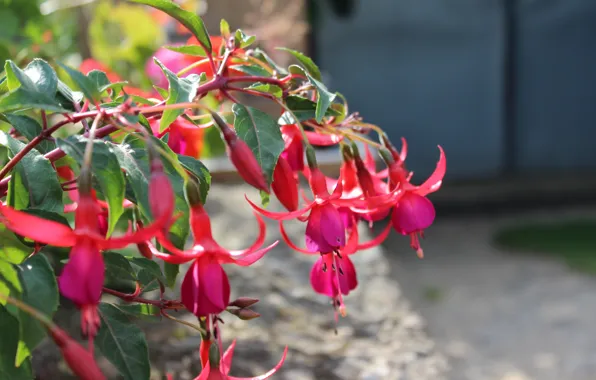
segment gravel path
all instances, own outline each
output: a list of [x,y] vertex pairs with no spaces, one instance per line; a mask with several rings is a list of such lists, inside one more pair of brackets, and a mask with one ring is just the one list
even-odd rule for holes
[[436,343],[439,350],[448,355],[451,370],[449,380],[596,380],[596,278],[572,272],[563,263],[540,256],[524,256],[500,250],[490,245],[492,235],[499,225],[531,218],[543,220],[579,215],[596,215],[595,210],[548,212],[493,218],[481,217],[452,219],[439,216],[437,224],[428,230],[423,245],[427,257],[423,261],[410,251],[406,237],[392,235],[385,244],[387,256],[391,263],[393,276],[400,284],[405,296],[426,321],[428,334]]

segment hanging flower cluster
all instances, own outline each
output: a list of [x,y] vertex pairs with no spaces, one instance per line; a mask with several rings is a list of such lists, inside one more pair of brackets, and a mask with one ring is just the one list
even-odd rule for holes
[[[358,286],[357,269],[350,256],[382,243],[392,230],[409,237],[412,249],[422,258],[421,238],[435,219],[435,208],[427,196],[440,188],[446,171],[446,157],[440,145],[437,169],[420,185],[412,184],[412,174],[406,167],[407,146],[404,138],[398,151],[382,128],[364,122],[323,85],[318,67],[308,58],[297,51],[290,51],[302,65],[279,68],[262,50],[249,48],[255,39],[239,30],[232,34],[224,21],[220,37],[207,36],[200,19],[179,8],[158,2],[158,8],[176,18],[194,34],[186,44],[160,49],[145,68],[159,91],[147,92],[121,82],[121,78],[96,61],[86,61],[80,71],[66,69],[84,97],[77,101],[71,89],[42,87],[33,69],[55,77],[56,73],[45,61],[36,60],[23,71],[9,61],[10,80],[6,94],[0,96],[0,112],[14,129],[0,137],[10,151],[10,159],[0,171],[0,224],[34,247],[31,257],[47,254],[44,245],[69,248],[56,280],[59,292],[80,309],[81,332],[89,341],[88,349],[78,344],[63,331],[41,319],[62,351],[71,370],[82,379],[104,379],[94,359],[94,339],[109,327],[111,313],[101,301],[103,293],[118,297],[125,302],[152,306],[164,317],[177,321],[167,311],[182,308],[196,316],[195,328],[201,333],[200,358],[203,369],[196,379],[238,379],[230,374],[235,341],[223,352],[221,314],[227,312],[247,321],[260,315],[250,308],[259,300],[247,298],[231,299],[231,287],[224,267],[231,264],[247,268],[275,248],[279,241],[266,243],[266,226],[263,217],[277,221],[284,243],[295,251],[314,257],[309,280],[314,291],[331,299],[336,318],[347,313],[343,298]],[[273,194],[287,211],[274,213],[247,195],[245,200],[254,209],[258,233],[252,246],[242,250],[228,250],[212,237],[210,218],[204,207],[210,183],[208,169],[198,160],[208,143],[203,138],[208,130],[218,130],[230,161],[244,181],[264,194]],[[179,288],[180,300],[164,299],[165,280],[158,265],[174,266],[189,263]],[[326,176],[318,166],[316,147],[337,147],[341,162],[338,178]],[[281,113],[277,120],[257,109],[244,105],[235,97],[238,93],[266,98],[278,105]],[[42,124],[35,137],[24,131],[22,107],[37,109]],[[304,244],[291,241],[283,225],[291,221],[305,224]],[[361,224],[387,223],[378,236],[362,242],[357,227]],[[50,139],[53,132],[70,123],[82,123],[83,131],[66,139]],[[113,265],[129,275],[130,289],[123,291],[123,279],[114,287]],[[139,255],[114,257],[114,252],[129,246],[137,247]],[[161,291],[159,300],[146,299],[142,293],[152,290],[151,281]],[[283,365],[288,347],[273,370],[254,379],[267,379]],[[377,151],[386,168],[379,171],[371,150]],[[201,101],[208,94],[213,95],[218,108]],[[20,304],[13,295],[0,295],[0,300]],[[381,137],[377,143],[366,135],[373,130]],[[41,142],[51,142],[50,150],[39,150]],[[73,214],[72,227],[60,216]],[[70,92],[75,107],[63,103]],[[105,339],[95,339],[105,355]],[[308,191],[300,188],[301,178],[307,181]],[[121,370],[122,360],[113,362]],[[14,77],[21,86],[12,85]],[[222,111],[231,104],[231,112]]]

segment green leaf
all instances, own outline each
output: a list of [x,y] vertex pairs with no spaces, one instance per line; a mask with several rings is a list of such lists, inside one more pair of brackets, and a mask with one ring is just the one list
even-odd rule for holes
[[[58,307],[59,303],[59,295],[58,288],[54,272],[51,267],[49,262],[43,254],[37,254],[24,262],[18,266],[20,270],[19,274],[23,288],[22,301],[47,316],[51,319]],[[19,310],[20,328],[20,338],[15,365],[20,366],[26,358],[30,356],[34,348],[46,337],[46,329],[34,318],[27,313]]]
[[129,259],[135,269],[137,277],[141,279],[143,271],[153,279],[156,279],[160,282],[165,284],[166,280],[159,266],[156,262],[143,257],[134,257]]
[[[300,121],[304,121],[312,119],[316,117],[317,104],[310,100],[299,96],[291,95],[285,98],[286,105],[298,119]],[[296,124],[295,120],[289,112],[284,112],[277,122],[281,125]],[[339,112],[330,107],[326,110],[325,116],[340,116]]]
[[105,272],[104,287],[125,293],[131,293],[135,291],[137,278],[135,270],[132,267],[128,259],[117,252],[103,252],[105,267]]
[[199,185],[200,195],[200,199],[203,204],[206,202],[207,195],[210,188],[211,182],[211,175],[206,166],[200,161],[192,157],[186,156],[179,154],[178,157],[179,162],[198,179]]
[[238,29],[235,33],[234,37],[235,45],[236,46],[240,48],[245,48],[249,46],[255,42],[256,40],[256,36],[252,35],[246,35],[242,30]]
[[224,39],[228,38],[230,34],[230,28],[228,23],[225,19],[221,19],[220,24],[220,33],[223,38],[224,36]]
[[270,84],[258,83],[258,82],[246,88],[252,90],[271,94],[278,98],[282,98],[283,91],[280,87],[276,85]]
[[298,51],[289,48],[279,47],[278,50],[282,50],[288,52],[294,56],[304,67],[309,74],[316,80],[321,81],[321,74],[320,70],[316,64],[315,64],[311,58]]
[[169,0],[130,0],[134,2],[151,6],[166,13],[180,22],[197,38],[205,48],[211,51],[212,47],[208,32],[201,18],[196,14],[183,9],[175,3]]
[[18,170],[14,170],[10,181],[8,185],[7,200],[7,204],[17,210],[21,210],[27,208],[29,204],[29,192],[24,183],[23,179]]
[[257,109],[238,104],[234,104],[232,108],[235,117],[234,122],[234,127],[238,136],[250,147],[261,167],[269,184],[271,183],[274,169],[278,159],[285,146],[277,123],[267,114]]
[[68,110],[62,108],[55,98],[57,89],[57,77],[55,72],[45,61],[38,59],[34,59],[23,71],[19,68],[10,60],[6,61],[5,66],[7,87],[9,92],[0,97],[0,112],[6,112],[26,109],[31,108],[35,108],[58,112],[64,112]]
[[[63,212],[63,193],[58,179],[57,174],[49,160],[44,157],[41,153],[35,150],[30,150],[14,168],[19,174],[23,184],[29,192],[29,207],[58,212]],[[25,144],[0,130],[0,145],[6,146],[13,157],[25,147]]]
[[316,109],[315,116],[316,121],[320,123],[325,115],[331,104],[336,97],[336,94],[329,92],[325,85],[311,76],[309,73],[306,73],[308,80],[316,87],[318,96],[317,97]]
[[[16,267],[12,264],[0,258],[0,295],[8,296],[12,294],[14,298],[15,297],[19,298],[22,291],[22,286],[18,274]],[[0,305],[6,304],[6,301],[4,299],[0,299]]]
[[[117,222],[124,210],[123,205],[126,183],[120,167],[118,159],[108,142],[101,140],[94,140],[93,145],[92,160],[91,169],[108,204],[109,210],[108,236],[113,232]],[[87,138],[79,135],[74,135],[64,139],[57,139],[57,146],[82,165],[84,158],[84,154]]]
[[119,305],[112,305],[117,308],[123,312],[131,316],[138,318],[152,320],[160,320],[160,309],[154,305],[144,304],[121,304]]
[[[169,93],[166,101],[166,105],[188,102],[192,101],[196,95],[199,84],[205,77],[204,72],[200,76],[192,74],[185,78],[180,78],[166,67],[156,58],[153,59],[160,67],[168,79],[169,87]],[[164,111],[160,120],[160,132],[165,130],[177,117],[184,113],[184,109],[169,109]]]
[[21,380],[29,380],[33,378],[31,367],[29,362],[19,367],[15,367],[15,360],[19,339],[19,320],[7,310],[4,306],[0,305],[0,331],[2,331],[2,339],[0,339],[0,379]]
[[113,305],[104,303],[100,303],[99,308],[99,313],[101,321],[101,326],[95,341],[95,346],[118,370],[125,380],[148,380],[150,376],[150,365],[147,344],[142,330],[133,323],[125,313]]
[[288,72],[284,68],[280,66],[273,60],[260,48],[256,48],[255,47],[253,56],[263,62],[266,63],[275,70],[278,74],[283,76],[287,75]]
[[166,284],[169,288],[174,289],[176,285],[176,279],[179,273],[180,268],[180,264],[169,264],[171,263],[164,262],[164,270],[166,278]]
[[[28,116],[12,114],[4,114],[4,117],[7,121],[10,124],[22,135],[29,141],[33,140],[36,137],[42,132],[42,126],[34,119]],[[47,153],[55,148],[55,144],[49,140],[44,140],[36,146],[36,149],[42,153]]]
[[153,87],[160,95],[163,99],[167,99],[169,95],[169,94],[168,90],[165,89],[155,85],[153,85]]
[[148,187],[150,179],[150,171],[146,153],[144,146],[136,149],[127,143],[126,139],[120,144],[108,143],[118,160],[120,166],[126,173],[126,181],[130,184],[138,205],[141,211],[145,216],[150,217],[151,215],[148,193]]
[[97,78],[89,78],[79,71],[71,68],[61,63],[58,63],[67,73],[76,84],[83,93],[85,97],[89,100],[94,104],[100,100],[101,96],[101,92],[98,87],[96,81]]
[[163,46],[167,49],[176,52],[191,56],[204,57],[207,55],[205,51],[202,46],[198,45],[185,45],[181,46]]
[[73,90],[64,83],[58,79],[57,96],[58,102],[64,107],[70,110],[74,110],[73,103],[80,104],[84,99],[84,94],[81,92]]
[[106,73],[102,71],[98,70],[91,70],[87,75],[87,76],[98,90],[101,93],[109,89],[114,88],[118,88],[128,83],[127,81],[121,81],[112,83],[108,78]]
[[19,19],[18,15],[14,13],[11,9],[0,9],[0,24],[2,27],[0,30],[0,40],[9,40],[13,38],[17,34],[19,30]]
[[228,67],[231,69],[237,70],[252,76],[257,76],[270,77],[273,75],[272,74],[262,67],[257,65],[243,65],[237,64],[239,65],[232,65]]
[[24,260],[31,254],[32,250],[24,244],[18,239],[14,233],[7,229],[5,225],[0,223],[0,260],[3,260],[13,264],[20,264]]

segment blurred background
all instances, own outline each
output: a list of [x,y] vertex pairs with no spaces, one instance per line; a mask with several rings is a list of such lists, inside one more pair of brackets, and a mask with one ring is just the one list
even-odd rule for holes
[[[431,173],[438,158],[437,143],[447,151],[448,170],[443,189],[431,197],[437,208],[437,223],[428,230],[423,246],[428,257],[420,262],[408,248],[407,239],[394,233],[384,245],[391,276],[415,311],[421,314],[430,339],[449,361],[448,379],[499,380],[596,380],[596,324],[591,320],[596,313],[596,150],[593,146],[596,135],[596,1],[588,0],[186,0],[178,3],[203,17],[210,32],[218,34],[220,18],[256,37],[260,44],[282,66],[290,63],[289,55],[273,48],[280,45],[308,53],[322,69],[327,87],[348,97],[350,111],[359,111],[366,121],[382,126],[394,142],[405,136],[409,144],[408,164],[418,183]],[[0,0],[0,60],[10,58],[22,66],[34,57],[63,61],[75,67],[98,67],[125,78],[144,91],[152,91],[147,66],[160,46],[189,39],[183,28],[163,13],[116,0]],[[223,151],[206,149],[201,158],[218,157]],[[420,379],[424,376],[395,377],[379,375],[378,379]],[[348,375],[325,377],[314,378],[361,378]],[[204,137],[217,145],[217,136]]]

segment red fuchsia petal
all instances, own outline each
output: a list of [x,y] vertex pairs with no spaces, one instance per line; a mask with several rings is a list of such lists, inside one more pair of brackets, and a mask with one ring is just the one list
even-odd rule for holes
[[173,264],[181,264],[186,263],[195,259],[199,256],[197,253],[190,251],[183,251],[184,255],[173,254],[169,254],[158,251],[154,246],[153,249],[150,250],[153,256],[158,258],[168,263]]
[[152,172],[150,178],[148,193],[151,212],[154,219],[167,218],[169,219],[172,216],[174,208],[174,195],[172,186],[168,177],[164,172],[161,162],[152,163]]
[[209,312],[208,314],[218,314],[226,309],[230,300],[230,286],[228,277],[222,266],[213,258],[208,256],[197,259],[205,263],[200,265],[200,275],[201,287],[205,293],[206,297],[209,302],[203,305],[205,309],[208,309],[209,305],[213,305],[215,308],[213,312]]
[[307,249],[311,251],[324,253],[331,252],[345,245],[345,229],[340,215],[336,208],[331,204],[327,204],[322,206],[317,205],[313,208],[309,216],[306,229],[305,238]]
[[377,246],[383,243],[384,241],[388,236],[391,230],[392,225],[391,221],[390,221],[380,234],[371,240],[367,242],[360,244],[358,244],[356,249],[357,251],[364,250]]
[[338,211],[347,230],[351,230],[354,225],[354,221],[355,223],[359,217],[347,207],[339,207]]
[[281,156],[285,158],[294,172],[298,172],[304,170],[304,150],[301,133],[297,125],[293,124],[294,125],[285,125],[280,128],[285,144],[285,148],[281,155]]
[[4,224],[7,228],[17,234],[31,239],[39,243],[48,244],[59,247],[69,247],[74,245],[76,241],[76,236],[70,227],[60,223],[48,220],[20,211],[15,210],[9,206],[5,206],[0,203],[0,222]]
[[[329,199],[329,192],[327,187],[326,178],[322,172],[317,168],[313,168],[304,172],[308,174],[309,184],[312,192],[316,199]],[[338,180],[338,185],[340,182]]]
[[147,241],[160,234],[164,227],[166,225],[170,222],[170,218],[165,214],[151,224],[134,232],[133,234],[120,237],[112,237],[108,239],[102,238],[100,235],[86,234],[91,238],[95,240],[102,250],[123,248],[131,244],[136,244]]
[[354,223],[350,233],[349,236],[348,240],[345,246],[341,249],[341,253],[344,255],[350,255],[356,253],[358,249],[358,245],[359,237],[358,227],[356,223]]
[[[193,380],[210,380],[211,376],[211,370],[209,361],[207,361],[207,362],[203,367],[199,375]],[[220,374],[220,378],[223,380],[226,380],[221,376]]]
[[401,139],[402,144],[402,148],[400,153],[399,156],[400,162],[402,162],[403,163],[406,159],[408,151],[408,147],[406,139],[403,136]]
[[88,305],[94,305],[98,303],[100,299],[104,280],[104,266],[103,257],[94,242],[88,239],[79,239],[71,251],[69,260],[63,269],[58,281],[60,292],[79,306]]
[[357,213],[361,218],[367,221],[372,222],[376,222],[385,219],[389,214],[391,210],[390,208],[386,208],[379,211],[373,212],[361,213]]
[[181,301],[189,311],[198,317],[204,317],[210,314],[218,314],[225,310],[229,301],[230,289],[228,278],[223,269],[217,262],[208,257],[196,259],[188,270],[182,283],[181,288]]
[[340,177],[340,180],[337,181],[335,188],[334,187],[332,194],[327,198],[330,200],[340,199],[343,193],[343,182]]
[[55,342],[58,346],[68,366],[79,379],[84,380],[105,380],[106,378],[101,371],[95,360],[92,353],[86,349],[76,341],[69,336],[68,336],[66,332],[58,328],[54,328],[50,330],[50,334]]
[[338,143],[343,140],[343,135],[328,134],[316,133],[318,132],[305,131],[305,133],[309,143],[316,146],[332,146]]
[[273,175],[272,190],[277,198],[288,211],[294,211],[298,209],[298,182],[287,160],[283,157],[279,157]]
[[435,216],[435,210],[431,201],[427,198],[411,192],[407,192],[401,199],[399,203],[395,208],[392,218],[392,222],[395,229],[402,234],[405,235],[423,230],[427,228],[433,223]]
[[438,146],[440,153],[440,157],[434,172],[431,175],[425,182],[416,188],[416,193],[423,196],[436,191],[441,187],[443,179],[445,175],[446,171],[446,158],[443,150],[441,146]]
[[285,243],[292,249],[299,252],[306,254],[317,254],[320,252],[316,251],[310,251],[299,247],[294,243],[292,242],[287,234],[283,225],[283,221],[280,221],[279,224],[280,228],[280,232]]
[[241,255],[235,255],[231,251],[232,255],[230,256],[233,260],[232,263],[242,266],[250,266],[261,258],[269,251],[277,245],[280,241],[276,241],[269,246],[262,249],[255,251],[251,251],[244,253]]
[[310,275],[310,280],[313,290],[318,293],[332,298],[337,296],[337,287],[334,285],[333,278],[335,274],[332,268],[333,260],[333,253],[325,253],[327,254],[322,254],[312,267]]
[[340,266],[342,272],[336,273],[339,283],[339,287],[342,294],[347,295],[349,294],[349,292],[356,288],[358,284],[356,272],[354,265],[348,256],[347,255],[340,257],[335,255],[336,266]]
[[365,144],[365,157],[364,161],[365,165],[369,172],[374,173],[376,173],[376,162],[372,154],[368,145],[369,144]]
[[299,210],[291,212],[284,212],[280,213],[272,212],[266,210],[259,207],[255,204],[245,195],[245,198],[252,207],[258,212],[268,218],[276,220],[288,220],[296,218],[308,212],[315,204],[314,202],[310,204]]
[[246,378],[241,378],[237,377],[229,376],[228,377],[229,380],[265,380],[269,378],[275,374],[281,367],[285,361],[288,349],[287,345],[284,350],[283,354],[280,360],[273,369],[262,375],[254,377]]
[[225,351],[221,361],[220,362],[220,368],[223,373],[223,374],[227,375],[230,371],[233,357],[234,351],[236,344],[236,339],[234,339],[230,345]]

